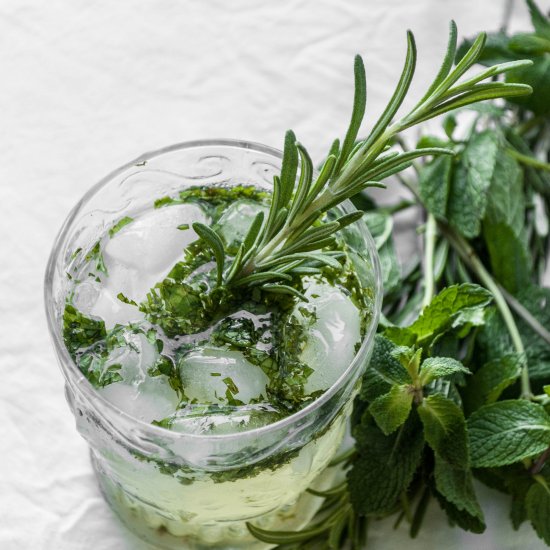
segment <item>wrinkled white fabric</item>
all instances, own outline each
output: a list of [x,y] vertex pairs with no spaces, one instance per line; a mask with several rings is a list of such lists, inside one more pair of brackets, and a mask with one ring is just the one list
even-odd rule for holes
[[[275,1],[107,0],[16,0],[0,2],[0,274],[0,547],[4,550],[143,550],[149,548],[124,530],[103,501],[93,477],[86,445],[77,433],[63,395],[63,383],[47,333],[42,304],[42,279],[47,257],[57,231],[72,206],[93,183],[119,165],[144,152],[175,142],[201,138],[227,137],[249,139],[280,148],[285,129],[292,127],[318,162],[332,139],[346,130],[352,97],[352,61],[356,51],[365,56],[369,87],[367,123],[372,121],[390,95],[404,60],[406,27],[416,32],[419,54],[417,76],[408,102],[410,106],[437,69],[446,42],[448,20],[455,18],[462,36],[500,26],[505,1],[453,0],[287,0]],[[369,545],[370,550],[457,548],[492,550],[544,547],[526,524],[515,534],[509,525],[507,503],[491,492],[482,489],[489,530],[481,537],[448,528],[440,512],[432,506],[425,527],[416,541],[409,541],[404,525],[394,533],[390,521],[372,524]],[[526,10],[518,0],[511,20],[512,28],[529,28]],[[550,8],[550,0],[538,1],[544,9]],[[396,191],[386,190],[386,199]]]

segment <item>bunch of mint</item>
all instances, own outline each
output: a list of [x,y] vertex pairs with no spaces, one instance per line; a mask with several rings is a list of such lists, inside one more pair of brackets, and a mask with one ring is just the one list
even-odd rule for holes
[[[378,207],[368,195],[354,198],[374,236],[381,260],[385,290],[382,319],[371,360],[355,403],[351,428],[357,445],[336,462],[347,467],[347,477],[342,484],[326,492],[310,491],[326,500],[312,524],[300,532],[270,532],[249,526],[257,537],[286,549],[364,548],[369,522],[391,515],[410,524],[410,535],[416,537],[429,502],[435,499],[453,525],[479,534],[485,530],[484,514],[476,496],[474,479],[510,496],[510,519],[515,529],[527,520],[550,547],[550,292],[543,284],[549,264],[550,168],[550,21],[531,0],[527,0],[535,32],[510,36],[503,32],[490,35],[480,62],[490,64],[529,57],[534,64],[510,72],[506,79],[532,85],[533,95],[484,105],[445,117],[439,135],[422,137],[418,146],[452,148],[456,156],[440,156],[399,178],[415,197],[389,208]],[[405,266],[399,262],[392,235],[393,220],[403,209],[418,208],[426,223],[420,227],[424,251],[423,258],[413,258]],[[458,52],[459,58],[472,42],[468,40]]]

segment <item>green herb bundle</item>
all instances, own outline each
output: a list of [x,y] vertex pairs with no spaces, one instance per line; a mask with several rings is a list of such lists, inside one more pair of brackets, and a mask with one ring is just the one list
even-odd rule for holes
[[[346,477],[341,485],[324,492],[310,491],[324,501],[312,524],[300,532],[272,532],[249,526],[255,537],[286,549],[365,548],[369,522],[394,514],[397,524],[408,521],[411,537],[417,536],[430,501],[437,501],[452,525],[480,534],[485,528],[484,515],[475,493],[474,479],[510,496],[510,519],[515,529],[527,520],[550,546],[550,378],[550,289],[542,285],[548,269],[550,198],[550,22],[531,0],[527,0],[535,32],[509,36],[502,32],[468,41],[456,49],[456,29],[452,25],[448,51],[439,75],[417,107],[397,122],[393,122],[414,71],[414,42],[409,34],[409,52],[402,78],[388,108],[365,141],[356,141],[364,110],[364,73],[356,62],[356,100],[351,125],[342,147],[336,144],[320,172],[330,165],[329,188],[344,189],[360,209],[375,239],[382,265],[385,291],[382,320],[370,364],[355,402],[351,425],[356,446],[333,464],[345,467]],[[411,259],[405,266],[398,261],[392,231],[395,216],[409,207],[419,211],[425,222],[419,227],[424,257]],[[361,193],[366,181],[380,181],[408,166],[410,171],[396,178],[409,189],[413,198],[391,207],[377,207],[372,198]],[[449,111],[438,135],[423,136],[413,151],[389,152],[388,145],[401,144],[396,134],[407,127]],[[475,62],[490,66],[482,74],[456,83]],[[516,97],[522,90],[519,83],[532,85],[533,94]],[[499,97],[507,99],[468,107],[472,102]],[[416,159],[428,155],[432,160],[420,164]],[[254,271],[250,259],[244,276]],[[308,158],[300,147],[304,165]]]

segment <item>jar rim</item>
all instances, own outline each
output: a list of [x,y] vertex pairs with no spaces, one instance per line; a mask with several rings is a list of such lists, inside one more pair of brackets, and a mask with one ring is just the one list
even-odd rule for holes
[[[133,423],[150,434],[177,441],[187,438],[200,441],[214,440],[219,441],[262,436],[293,425],[326,403],[343,387],[345,383],[361,366],[371,348],[378,324],[383,296],[381,269],[375,242],[365,224],[361,224],[358,228],[366,245],[366,251],[372,264],[374,279],[374,288],[373,311],[361,344],[350,363],[335,382],[319,397],[300,410],[275,422],[253,429],[235,433],[210,435],[176,432],[146,422],[127,413],[101,395],[86,378],[70,355],[63,341],[61,328],[56,318],[53,284],[56,266],[73,224],[81,210],[93,196],[120,174],[136,165],[175,151],[194,148],[209,147],[228,147],[240,149],[248,149],[282,159],[282,151],[259,143],[243,140],[219,138],[188,141],[169,145],[143,154],[109,173],[87,191],[72,209],[58,232],[47,263],[44,281],[44,295],[46,315],[49,332],[65,379],[71,384],[76,384],[89,404],[97,401],[111,413]],[[346,213],[357,211],[350,200],[346,200],[340,205]]]

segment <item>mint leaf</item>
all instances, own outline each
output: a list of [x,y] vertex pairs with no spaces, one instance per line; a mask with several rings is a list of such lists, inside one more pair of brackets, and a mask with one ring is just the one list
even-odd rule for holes
[[126,304],[136,306],[137,308],[137,303],[133,300],[129,298],[122,293],[118,293],[117,295],[117,299],[122,302]]
[[407,420],[412,406],[413,394],[409,385],[394,385],[387,394],[380,396],[373,401],[369,408],[369,411],[384,434],[388,435],[393,432]]
[[466,238],[472,238],[478,236],[481,230],[481,221],[484,216],[487,203],[487,196],[495,168],[497,152],[499,147],[498,135],[491,129],[474,134],[467,143],[454,172],[449,195],[447,209],[447,218],[450,224]]
[[413,382],[417,381],[422,355],[422,348],[417,349],[406,346],[398,346],[391,351],[392,356],[396,358],[407,372],[410,378]]
[[461,408],[451,400],[439,394],[434,394],[425,398],[417,409],[424,428],[424,437],[435,453],[449,464],[458,467],[469,468],[469,454],[465,420]]
[[396,255],[395,247],[392,241],[387,241],[378,251],[378,252],[382,274],[382,281],[385,297],[389,294],[394,293],[399,290],[401,282],[401,268]]
[[449,286],[435,296],[429,305],[425,307],[419,318],[408,327],[390,327],[384,332],[385,336],[396,344],[409,346],[416,345],[429,345],[435,337],[452,329],[462,328],[466,325],[478,326],[484,323],[484,309],[491,301],[492,297],[491,293],[478,285],[466,283],[465,284]]
[[541,405],[522,400],[510,400],[497,402],[483,407],[472,414],[467,421],[472,463],[474,467],[492,467],[512,464],[526,458],[542,452],[550,445],[550,418]]
[[366,224],[375,242],[376,247],[379,251],[384,244],[391,240],[393,225],[393,220],[390,214],[376,210],[365,212],[362,217],[363,220]]
[[484,235],[489,253],[491,263],[491,267],[495,277],[509,292],[514,293],[530,284],[532,278],[531,257],[526,245],[514,231],[512,227],[503,223],[492,223],[484,226]]
[[526,0],[527,5],[530,13],[532,23],[538,35],[547,39],[550,40],[550,19],[544,15],[538,7],[534,0]]
[[424,165],[421,169],[419,176],[420,195],[423,203],[428,211],[429,211],[438,219],[446,219],[448,197],[450,188],[453,163],[452,157],[445,155],[443,156],[435,157],[434,160]]
[[[526,190],[534,190],[543,196],[547,194],[550,187],[550,174],[544,171],[538,170],[531,166],[522,165]],[[516,129],[510,128],[506,128],[505,134],[508,141],[516,151],[524,155],[532,157],[534,153],[525,138],[517,133]]]
[[518,33],[512,37],[509,44],[511,50],[521,55],[528,56],[536,56],[550,52],[550,40],[541,37],[531,33]]
[[213,343],[218,346],[223,346],[228,343],[231,347],[242,349],[244,353],[250,348],[256,345],[262,333],[261,330],[256,329],[254,322],[248,318],[239,318],[227,317],[216,325],[210,337]]
[[440,459],[436,456],[434,473],[437,490],[443,498],[455,508],[455,511],[449,506],[442,506],[451,520],[457,523],[464,529],[478,533],[485,531],[484,517],[473,487],[473,479],[470,469],[453,466],[444,460]]
[[363,401],[373,401],[378,397],[388,393],[393,385],[411,383],[412,380],[406,370],[396,358],[391,353],[398,347],[382,335],[375,335],[374,344],[371,359],[363,377],[363,381],[360,396]]
[[[506,487],[507,491],[512,497],[510,512],[510,518],[514,529],[518,530],[522,523],[527,520],[527,516],[526,497],[533,484],[533,478],[530,472],[526,470],[522,462],[508,467],[500,468],[496,471],[501,477]],[[478,470],[479,472],[488,470]]]
[[[525,350],[531,381],[546,384],[550,377],[550,345],[520,317],[516,315],[516,322]],[[514,348],[505,325],[500,315],[496,311],[493,315],[489,315],[486,324],[479,332],[476,339],[476,355],[482,364],[486,362],[498,359],[504,355],[516,352]],[[550,331],[550,288],[543,288],[532,284],[518,292],[515,297],[546,329]]]
[[458,508],[452,503],[436,491],[435,494],[438,501],[442,509],[444,510],[451,525],[458,525],[461,529],[478,534],[483,533],[486,527],[483,519],[472,515],[465,510],[462,510]]
[[[550,347],[546,341],[538,334],[522,319],[518,318],[517,323],[526,351],[530,377],[536,380],[540,380],[547,384],[550,375]],[[530,285],[517,292],[516,297],[535,318],[548,330],[550,330],[550,288]]]
[[480,368],[474,375],[463,392],[463,397],[465,408],[469,411],[473,411],[484,405],[495,402],[506,388],[515,383],[521,373],[522,364],[521,357],[515,353],[510,353],[487,363]]
[[485,468],[483,469],[478,469],[473,471],[474,477],[479,480],[485,485],[490,488],[505,494],[510,494],[510,493],[501,474],[501,470],[496,468]]
[[510,510],[510,518],[512,525],[515,530],[518,530],[521,525],[527,520],[527,514],[525,502],[524,500],[513,497]]
[[401,281],[401,269],[398,261],[392,236],[393,220],[390,214],[377,211],[370,211],[363,214],[363,219],[367,225],[375,241],[378,252],[382,274],[382,280],[385,297],[398,289]]
[[550,103],[547,101],[550,94],[550,57],[547,53],[546,55],[537,56],[533,58],[533,65],[528,67],[520,67],[512,70],[506,74],[505,81],[508,83],[516,83],[520,82],[532,86],[534,92],[528,96],[516,97],[510,97],[509,101],[530,110],[537,116],[547,116],[550,112]]
[[[498,32],[494,33],[487,33],[485,45],[477,61],[484,66],[489,66],[509,61],[514,61],[520,58],[518,55],[511,51],[509,47],[510,38],[503,32]],[[458,63],[462,59],[473,43],[473,39],[465,39],[457,50],[456,61]]]
[[455,114],[451,112],[450,114],[446,115],[443,121],[442,126],[448,138],[452,140],[453,134],[458,124]]
[[424,444],[421,426],[416,415],[412,414],[398,432],[388,436],[384,435],[367,413],[360,424],[355,427],[353,434],[356,439],[357,458],[354,460],[352,468],[348,473],[347,478],[351,502],[357,515],[378,514],[391,511],[402,493],[409,485],[420,463]]
[[544,540],[546,544],[550,545],[550,490],[546,484],[538,483],[534,483],[528,492],[525,503],[527,516],[539,537]]
[[420,374],[420,380],[423,386],[428,384],[434,380],[458,373],[471,374],[471,372],[458,360],[448,357],[434,357],[432,358],[428,358],[421,363]]
[[483,515],[474,491],[471,470],[465,419],[461,408],[451,400],[439,394],[433,394],[423,400],[422,404],[418,408],[418,412],[424,427],[424,434],[426,441],[435,453],[435,466],[434,473],[437,492],[448,502],[443,507],[449,515],[451,520],[456,522],[465,528],[480,533],[484,528]]
[[497,154],[495,168],[487,200],[487,209],[482,223],[490,228],[492,224],[501,223],[510,227],[517,236],[525,240],[525,197],[523,191],[523,172],[518,163],[504,148],[500,147]]

